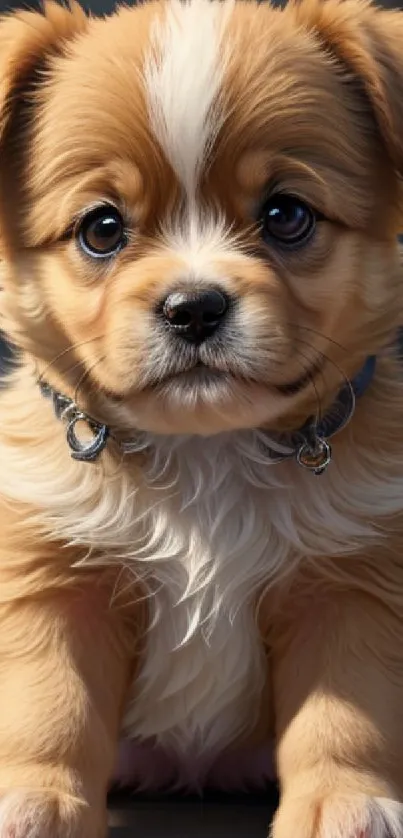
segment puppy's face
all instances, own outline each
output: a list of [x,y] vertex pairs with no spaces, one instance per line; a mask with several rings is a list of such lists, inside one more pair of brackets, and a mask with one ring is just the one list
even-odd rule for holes
[[149,3],[102,21],[87,21],[76,7],[71,13],[48,5],[45,18],[26,14],[3,24],[3,72],[8,88],[4,106],[2,177],[2,222],[5,259],[3,304],[11,334],[35,357],[42,372],[69,392],[79,387],[83,400],[96,391],[105,411],[114,411],[127,424],[158,432],[210,434],[238,427],[293,427],[331,400],[344,381],[393,330],[402,312],[395,239],[399,226],[398,169],[403,161],[403,120],[400,18],[353,2],[320,4],[307,0],[280,13],[265,4],[195,0],[187,2]]

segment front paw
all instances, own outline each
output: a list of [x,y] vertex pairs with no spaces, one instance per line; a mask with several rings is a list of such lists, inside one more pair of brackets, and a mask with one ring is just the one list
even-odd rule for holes
[[30,791],[25,789],[6,792],[0,800],[0,838],[106,838],[106,812],[99,813],[90,807],[86,803],[66,794],[59,794],[53,791]]
[[403,838],[403,804],[391,799],[382,797],[369,797],[365,795],[331,793],[314,796],[284,798],[273,823],[272,838]]

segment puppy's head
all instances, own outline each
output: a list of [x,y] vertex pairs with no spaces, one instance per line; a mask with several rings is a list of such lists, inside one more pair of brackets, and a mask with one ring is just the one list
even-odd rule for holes
[[303,0],[278,11],[265,4],[211,0],[157,0],[100,21],[87,19],[77,5],[68,10],[49,4],[42,15],[25,12],[0,23],[1,136],[0,147],[1,233],[4,259],[1,304],[8,333],[35,359],[41,372],[68,394],[79,387],[81,399],[102,406],[103,417],[120,416],[123,423],[157,432],[210,434],[238,427],[298,427],[306,417],[333,400],[344,379],[357,372],[366,356],[390,338],[401,318],[402,298],[396,242],[400,219],[400,175],[403,170],[403,23],[399,13],[380,12],[360,0]]

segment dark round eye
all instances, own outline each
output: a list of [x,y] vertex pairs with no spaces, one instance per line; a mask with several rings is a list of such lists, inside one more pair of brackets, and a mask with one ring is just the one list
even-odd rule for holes
[[313,210],[296,197],[287,195],[278,194],[270,197],[263,208],[261,223],[263,238],[268,241],[291,247],[302,246],[310,239],[315,229],[317,217]]
[[114,255],[122,249],[126,242],[125,228],[123,220],[119,212],[113,206],[101,206],[89,212],[82,220],[78,229],[78,241],[80,246],[88,255],[98,258],[106,258]]

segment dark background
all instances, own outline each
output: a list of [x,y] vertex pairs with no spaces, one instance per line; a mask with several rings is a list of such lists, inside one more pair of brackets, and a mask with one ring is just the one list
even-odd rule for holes
[[[114,0],[81,0],[81,5],[92,12],[97,15],[102,15],[109,14],[119,4]],[[4,11],[23,6],[26,7],[39,8],[41,3],[37,0],[22,2],[22,0],[0,0],[0,11]],[[385,8],[403,8],[403,0],[382,0],[377,3]],[[283,5],[283,0],[274,0],[273,5]],[[125,2],[125,5],[131,5],[134,3]]]

